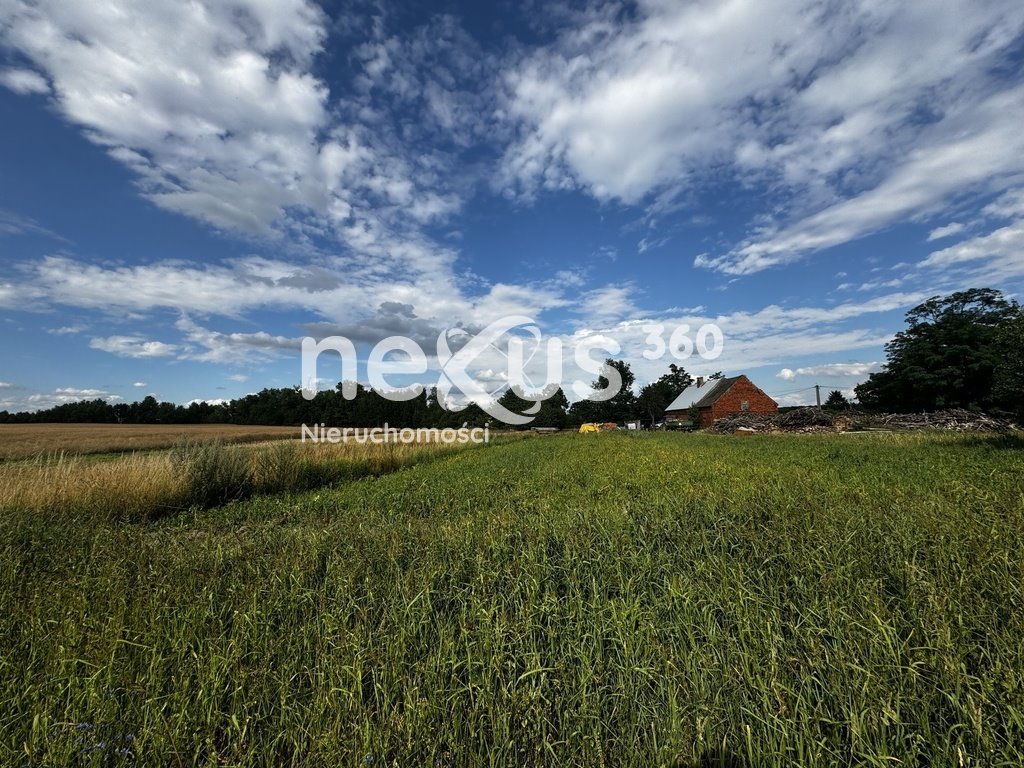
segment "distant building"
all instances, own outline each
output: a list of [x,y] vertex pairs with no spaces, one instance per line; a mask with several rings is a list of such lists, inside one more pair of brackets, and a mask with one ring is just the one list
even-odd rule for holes
[[[696,426],[709,427],[717,420],[741,413],[769,414],[777,412],[778,404],[743,375],[734,377],[714,379],[697,378],[695,383],[684,390],[666,409],[666,422],[692,423]],[[696,412],[695,424],[692,411]]]

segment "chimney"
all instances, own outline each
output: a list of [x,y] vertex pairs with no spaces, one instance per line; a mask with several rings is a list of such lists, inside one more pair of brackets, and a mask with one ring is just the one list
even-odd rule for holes
[[696,380],[696,384],[697,388],[701,388],[703,385],[705,380],[703,376],[698,376]]

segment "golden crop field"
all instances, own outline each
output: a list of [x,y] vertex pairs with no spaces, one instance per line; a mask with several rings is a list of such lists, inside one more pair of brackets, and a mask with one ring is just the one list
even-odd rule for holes
[[217,440],[234,443],[296,438],[300,435],[297,427],[226,425],[172,425],[162,424],[148,425],[126,424],[0,424],[0,461],[25,458],[60,452],[79,454],[134,451],[167,448],[186,438],[193,441]]

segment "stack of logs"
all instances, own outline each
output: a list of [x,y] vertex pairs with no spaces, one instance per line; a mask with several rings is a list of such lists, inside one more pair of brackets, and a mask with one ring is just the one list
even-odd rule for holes
[[960,432],[977,431],[1009,431],[1019,428],[1011,421],[959,409],[913,414],[879,414],[854,410],[832,411],[808,407],[772,414],[739,414],[716,422],[708,431],[723,433],[734,433],[739,429],[763,433],[772,432],[812,433],[860,430],[899,431],[930,429]]

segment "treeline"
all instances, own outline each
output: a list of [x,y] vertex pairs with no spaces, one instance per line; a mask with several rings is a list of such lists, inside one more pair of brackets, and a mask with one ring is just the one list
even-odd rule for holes
[[[319,392],[313,400],[305,400],[299,387],[266,389],[222,404],[195,402],[186,406],[157,401],[152,395],[134,403],[110,403],[101,399],[77,401],[34,412],[0,413],[0,423],[85,423],[287,425],[323,423],[336,427],[371,427],[386,424],[396,427],[479,427],[495,420],[475,403],[459,411],[449,411],[438,404],[435,389],[427,390],[420,396],[404,401],[394,401],[369,388],[357,385],[354,399],[343,398],[340,384],[336,389]],[[639,419],[651,423],[663,419],[665,407],[693,380],[684,370],[673,364],[666,375],[643,388],[638,396],[631,391],[635,378],[625,360],[606,360],[605,371],[616,368],[624,386],[615,397],[603,402],[582,401],[570,404],[562,389],[556,389],[540,403],[539,408],[508,389],[498,400],[512,412],[533,414],[529,427],[572,427],[588,421],[620,423]],[[608,387],[608,377],[600,376],[592,385],[601,389]]]
[[459,427],[465,422],[472,426],[483,426],[490,418],[475,403],[460,412],[446,411],[437,404],[432,390],[409,401],[395,402],[360,384],[353,399],[347,401],[338,389],[319,392],[313,400],[305,400],[299,387],[266,389],[222,404],[195,402],[186,406],[156,400],[152,395],[134,403],[109,403],[101,399],[73,402],[34,412],[0,413],[0,423],[115,423],[138,424],[219,424],[285,426],[320,423],[341,427],[370,427],[385,424],[398,427]]

